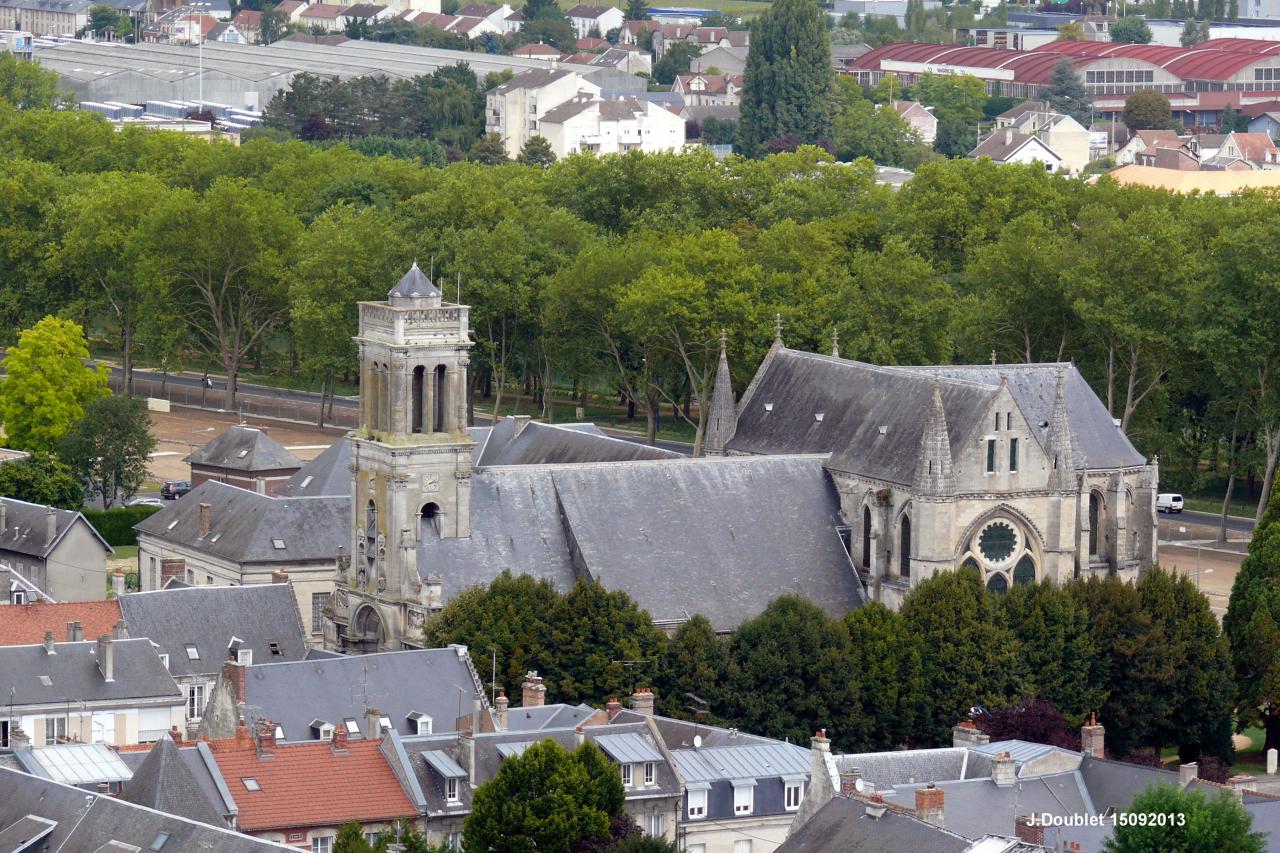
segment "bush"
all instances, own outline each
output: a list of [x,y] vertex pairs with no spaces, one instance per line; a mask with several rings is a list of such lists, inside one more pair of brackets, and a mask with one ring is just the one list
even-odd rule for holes
[[111,546],[131,546],[137,544],[136,532],[132,527],[160,510],[160,507],[140,505],[114,508],[106,511],[91,509],[82,510],[86,519]]

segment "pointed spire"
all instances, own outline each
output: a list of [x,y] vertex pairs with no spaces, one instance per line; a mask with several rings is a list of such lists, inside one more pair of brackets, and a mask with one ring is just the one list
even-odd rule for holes
[[1074,445],[1065,396],[1065,369],[1060,365],[1058,369],[1054,403],[1050,418],[1046,440],[1046,452],[1049,458],[1050,468],[1048,482],[1050,488],[1069,490],[1075,488],[1076,482],[1075,472]]
[[935,376],[930,410],[921,439],[920,455],[915,476],[915,491],[917,495],[942,497],[951,495],[954,491],[951,447],[939,382]]
[[782,336],[782,319],[780,313],[775,313],[775,335],[774,346],[780,348],[784,346]]
[[832,335],[832,350],[831,354],[833,358],[840,358],[839,345],[839,338],[838,329],[833,328]]
[[736,408],[727,356],[727,333],[722,329],[720,337],[721,346],[717,371],[705,436],[705,452],[709,455],[725,455],[725,448],[736,432]]

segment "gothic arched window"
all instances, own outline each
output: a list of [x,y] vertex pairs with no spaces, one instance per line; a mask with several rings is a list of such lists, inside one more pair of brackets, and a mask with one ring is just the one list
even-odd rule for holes
[[870,569],[871,565],[871,512],[869,506],[864,506],[862,521],[862,565],[864,569]]
[[1101,517],[1101,497],[1095,492],[1091,492],[1089,498],[1089,556],[1096,556],[1099,552],[1099,528]]
[[998,594],[1005,594],[1008,590],[1008,582],[1003,574],[998,572],[992,574],[988,580],[987,585],[988,589]]
[[1013,581],[1014,585],[1025,585],[1034,583],[1036,574],[1036,569],[1034,560],[1030,554],[1024,554],[1019,560],[1014,569],[1013,574]]
[[899,564],[900,576],[904,578],[910,578],[912,541],[911,528],[911,521],[909,516],[903,516],[900,525]]

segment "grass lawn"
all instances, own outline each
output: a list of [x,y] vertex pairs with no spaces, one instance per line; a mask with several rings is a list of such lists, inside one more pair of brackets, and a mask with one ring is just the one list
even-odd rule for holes
[[114,546],[114,553],[111,558],[113,560],[130,560],[136,562],[138,551],[138,545],[132,545],[130,546]]

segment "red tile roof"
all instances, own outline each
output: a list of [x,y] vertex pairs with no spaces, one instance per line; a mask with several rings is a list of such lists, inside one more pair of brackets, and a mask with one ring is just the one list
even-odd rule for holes
[[[362,822],[389,821],[416,816],[416,810],[380,749],[380,741],[359,740],[346,742],[341,749],[328,742],[304,742],[277,744],[264,759],[251,744],[246,748],[233,739],[210,743],[219,770],[238,807],[237,829],[251,833],[290,827],[339,825],[353,820]],[[255,779],[260,790],[250,792],[244,782],[246,778]]]
[[79,620],[82,624],[84,641],[93,640],[104,634],[111,634],[115,625],[122,617],[118,602],[114,600],[99,601],[10,605],[0,606],[0,646],[41,644],[46,631],[52,631],[56,642],[66,641],[66,622]]

